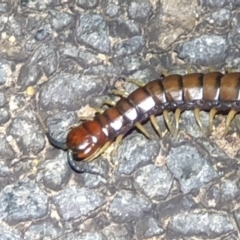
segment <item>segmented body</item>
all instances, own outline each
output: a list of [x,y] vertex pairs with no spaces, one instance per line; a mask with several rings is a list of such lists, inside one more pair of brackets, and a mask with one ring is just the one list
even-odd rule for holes
[[117,138],[120,141],[123,136],[132,128],[150,117],[156,130],[161,134],[156,124],[154,116],[165,112],[164,117],[168,125],[167,111],[175,111],[176,127],[176,132],[178,129],[178,122],[181,111],[186,110],[195,110],[195,117],[201,128],[201,123],[199,117],[199,110],[210,111],[210,123],[211,127],[214,116],[217,111],[229,111],[228,117],[226,123],[226,132],[231,121],[236,113],[240,111],[240,73],[229,73],[223,74],[219,72],[211,72],[206,74],[198,73],[189,74],[182,76],[177,74],[159,78],[152,81],[134,91],[129,95],[120,99],[115,106],[111,107],[100,114],[97,114],[92,121],[87,121],[79,126],[72,129],[68,134],[66,144],[67,148],[80,160],[91,160],[95,158],[105,151]]

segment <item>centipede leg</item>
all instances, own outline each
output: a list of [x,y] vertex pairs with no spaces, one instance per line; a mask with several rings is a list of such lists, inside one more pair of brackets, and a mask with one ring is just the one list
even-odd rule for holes
[[138,86],[141,87],[145,86],[145,83],[140,81],[136,79],[132,79],[130,78],[125,80],[127,81],[125,82],[129,82],[133,83]]
[[109,94],[111,94],[124,97],[128,97],[129,94],[125,91],[116,90],[114,89],[115,90],[111,90],[110,89]]
[[110,100],[106,100],[102,102],[101,106],[106,105],[111,106],[115,106],[116,104],[114,101]]
[[[106,100],[104,101],[103,101],[101,105],[103,106],[104,105],[115,106],[116,104],[114,101],[110,100]],[[97,112],[101,114],[103,114],[103,113],[105,110],[101,108],[95,108],[96,112]]]
[[209,66],[209,72],[214,72],[215,70],[216,69],[212,66]]
[[179,123],[180,117],[182,110],[178,108],[177,108],[175,112],[175,122],[176,126],[175,124],[175,130],[174,139],[176,139],[179,129]]
[[96,153],[93,154],[89,157],[84,159],[84,161],[90,162],[91,161],[99,156],[107,150],[107,149],[111,144],[110,140],[109,142],[105,143],[105,145],[101,148],[94,152]]
[[229,127],[231,122],[237,113],[237,111],[233,109],[228,113],[225,126],[224,136],[226,136],[229,130]]
[[213,127],[213,121],[215,116],[217,112],[218,111],[214,108],[210,110],[209,115],[209,131],[211,134]]
[[119,145],[122,140],[124,136],[123,134],[120,134],[116,139],[114,146],[114,148],[112,152],[112,156],[115,156],[116,153]]
[[232,69],[228,67],[226,67],[225,70],[226,73],[231,73],[232,71]]
[[168,113],[168,111],[166,110],[163,111],[163,116],[166,124],[172,136],[174,135],[174,132],[172,127],[170,121]]
[[199,108],[195,108],[194,111],[194,116],[199,127],[203,134],[204,132],[203,126],[201,122],[199,112],[200,114],[200,109]]
[[102,114],[104,111],[104,109],[98,108],[94,108],[96,112]]
[[169,76],[169,72],[165,69],[162,71],[162,75],[165,77]]
[[158,124],[155,116],[153,115],[151,115],[150,118],[150,120],[153,126],[157,133],[158,133],[159,137],[162,137],[162,132]]
[[188,64],[187,67],[187,72],[188,74],[192,73],[192,69],[191,64]]
[[101,176],[103,175],[99,173],[88,169],[82,168],[80,168],[80,167],[76,165],[76,161],[74,160],[72,151],[70,150],[67,151],[67,156],[68,162],[70,166],[75,172],[80,173],[87,173],[95,175],[98,175],[103,177],[105,176]]
[[142,125],[142,124],[138,122],[134,125],[148,138],[151,139],[151,137],[149,133],[147,131]]

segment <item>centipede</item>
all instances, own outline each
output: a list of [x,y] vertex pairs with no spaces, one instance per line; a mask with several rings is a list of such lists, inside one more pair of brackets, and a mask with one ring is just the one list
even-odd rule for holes
[[[126,134],[135,127],[141,131],[146,137],[151,138],[151,136],[141,123],[149,119],[158,135],[162,138],[162,132],[157,121],[156,116],[162,114],[168,129],[172,136],[176,137],[179,131],[179,124],[181,113],[186,110],[193,110],[196,121],[202,132],[203,126],[200,119],[200,111],[205,111],[209,112],[209,132],[212,132],[215,115],[219,112],[227,112],[227,116],[225,124],[224,137],[228,133],[231,122],[236,114],[240,112],[240,72],[229,72],[223,73],[217,71],[213,71],[206,73],[189,73],[185,75],[174,74],[166,76],[162,75],[158,78],[151,81],[146,84],[135,79],[125,79],[139,87],[130,94],[126,92],[115,89],[109,93],[120,96],[120,100],[116,102],[108,100],[103,103],[109,105],[109,108],[105,110],[101,109],[92,120],[87,120],[78,126],[73,128],[68,132],[65,143],[61,143],[57,141],[48,134],[48,137],[51,144],[62,149],[67,150],[69,164],[76,172],[87,172],[75,165],[76,161],[84,161],[88,162],[94,160],[106,151],[112,143],[114,146],[113,155],[115,154],[120,143]],[[174,113],[174,119],[175,127],[172,126],[169,116],[170,111]]]

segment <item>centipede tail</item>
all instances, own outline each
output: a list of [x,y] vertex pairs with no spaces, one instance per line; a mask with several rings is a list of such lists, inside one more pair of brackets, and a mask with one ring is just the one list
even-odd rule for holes
[[[177,74],[164,76],[158,79],[153,80],[145,85],[136,79],[127,80],[139,86],[136,90],[129,94],[118,90],[111,90],[112,94],[120,95],[121,99],[115,103],[109,100],[103,103],[111,106],[110,108],[96,115],[94,119],[90,121],[86,121],[81,125],[70,130],[67,137],[66,144],[58,143],[53,139],[49,137],[50,142],[54,145],[61,148],[68,149],[68,154],[69,164],[79,172],[83,171],[77,168],[74,161],[73,154],[77,160],[91,161],[99,156],[106,151],[111,144],[115,143],[113,152],[115,152],[122,139],[130,129],[137,127],[146,137],[151,138],[151,136],[141,124],[145,120],[149,118],[154,128],[160,137],[163,135],[155,117],[157,115],[162,114],[168,129],[175,138],[179,130],[179,122],[181,114],[184,110],[193,110],[197,124],[203,133],[204,129],[199,115],[200,111],[209,111],[209,133],[212,131],[215,114],[221,111],[228,111],[226,122],[224,136],[228,133],[229,127],[232,120],[240,110],[240,72],[229,72],[225,74],[213,71],[206,74],[200,73],[191,73],[183,76]],[[169,111],[174,111],[175,119],[175,126],[172,125],[168,115]]]

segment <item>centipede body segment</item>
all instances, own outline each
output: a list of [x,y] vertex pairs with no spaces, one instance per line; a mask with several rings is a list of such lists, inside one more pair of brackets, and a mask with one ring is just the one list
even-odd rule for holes
[[[118,102],[106,101],[107,104],[112,105],[110,108],[96,115],[93,120],[85,122],[79,126],[71,129],[67,137],[66,146],[78,160],[90,161],[102,154],[111,144],[115,142],[115,151],[119,143],[127,132],[134,127],[140,129],[147,137],[151,138],[150,135],[140,123],[149,118],[154,128],[161,137],[162,133],[155,117],[156,115],[163,114],[167,126],[172,135],[176,136],[179,130],[179,121],[182,110],[193,110],[198,126],[203,130],[199,115],[199,111],[209,111],[209,130],[212,131],[214,115],[219,111],[225,111],[229,112],[226,120],[225,134],[227,134],[231,121],[240,110],[240,72],[236,72],[223,74],[219,72],[210,72],[205,74],[201,73],[193,73],[182,76],[175,74],[153,80],[145,85],[138,81],[134,80],[129,80],[140,87],[130,94],[116,90],[112,92],[122,96]],[[175,111],[175,127],[171,126],[168,114],[169,111]]]

